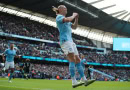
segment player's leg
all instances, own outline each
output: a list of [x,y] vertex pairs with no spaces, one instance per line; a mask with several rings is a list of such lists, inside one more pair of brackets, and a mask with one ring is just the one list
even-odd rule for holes
[[90,74],[90,72],[88,72],[87,75],[88,80],[90,80],[91,79]]
[[28,80],[28,76],[26,72],[24,73],[24,77],[27,81]]
[[82,78],[83,81],[86,81],[87,80],[84,74],[84,70],[81,64],[80,57],[79,59],[79,54],[75,43],[73,43],[74,51],[76,62],[76,67],[78,71],[78,73],[79,73],[81,78]]
[[9,64],[10,63],[6,61],[5,64],[5,71],[8,75]]
[[72,86],[74,87],[78,86],[79,83],[77,81],[75,77],[75,59],[74,50],[72,44],[72,42],[67,42],[69,41],[65,42],[65,43],[61,45],[61,47],[65,54],[66,54],[69,61],[69,71],[71,76],[72,82]]
[[90,73],[91,76],[91,80],[95,79],[93,77],[93,72]]
[[21,65],[20,67],[21,79],[24,79],[23,67]]
[[11,72],[10,71],[9,81],[10,83],[13,76],[14,68],[10,68]]
[[2,71],[4,67],[5,66],[0,63],[0,71]]
[[80,77],[81,77],[83,82],[86,82],[87,80],[85,75],[84,74],[84,70],[80,62],[80,59],[78,55],[75,55],[76,59],[76,67],[78,71],[79,75],[80,73]]
[[78,72],[79,73],[81,78],[82,78],[81,82],[83,82],[85,86],[87,86],[94,82],[96,80],[88,81],[87,82],[86,76],[84,74],[84,70],[80,62],[80,60],[77,48],[75,44],[73,44],[75,55],[76,61],[76,65]]
[[9,78],[9,81],[10,83],[14,72],[14,62],[10,62],[10,70],[11,70]]
[[62,49],[67,56],[67,58],[69,61],[69,71],[71,76],[72,82],[72,84],[78,81],[76,80],[75,75],[75,62],[74,51],[72,45],[72,43],[68,41],[66,42],[64,42],[61,46]]
[[5,72],[7,73],[8,77],[8,83],[9,81],[10,74],[9,76],[8,72],[10,65],[10,63],[6,61],[5,64]]
[[24,69],[24,67],[22,67],[23,78],[27,80],[28,80],[26,72]]
[[27,81],[28,79],[28,74],[25,73],[24,75],[26,79]]
[[75,57],[74,53],[70,53],[67,55],[69,62],[69,70],[71,75],[72,83],[72,87],[74,88],[78,86],[82,85],[82,83],[77,82],[75,75]]
[[24,79],[24,71],[22,67],[21,66],[21,71],[22,79]]
[[29,78],[29,68],[26,67],[25,70],[25,74],[27,81]]
[[67,57],[69,61],[69,69],[72,81],[72,83],[78,82],[77,81],[75,77],[75,62],[74,53],[69,53],[67,56]]

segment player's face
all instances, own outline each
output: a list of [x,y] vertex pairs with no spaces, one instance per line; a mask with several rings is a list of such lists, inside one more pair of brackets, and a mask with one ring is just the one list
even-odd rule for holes
[[14,44],[11,44],[10,47],[12,50],[14,48]]
[[81,58],[84,59],[84,55],[81,55]]
[[59,12],[63,13],[65,16],[67,13],[67,9],[64,5],[60,5],[62,6],[59,6]]
[[63,10],[66,16],[67,12],[67,9],[64,5]]

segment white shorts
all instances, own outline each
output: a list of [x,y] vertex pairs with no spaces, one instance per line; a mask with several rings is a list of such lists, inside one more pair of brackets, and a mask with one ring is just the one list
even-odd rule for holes
[[93,76],[93,72],[91,72],[90,75]]
[[5,70],[9,69],[10,68],[14,68],[14,62],[15,61],[11,62],[6,61],[5,64]]
[[61,48],[66,55],[68,55],[70,53],[74,53],[75,55],[79,55],[76,45],[74,42],[67,41],[65,42],[61,45]]

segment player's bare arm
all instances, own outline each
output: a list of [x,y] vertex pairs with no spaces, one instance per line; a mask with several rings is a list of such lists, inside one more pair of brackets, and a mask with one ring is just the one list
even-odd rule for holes
[[77,12],[77,17],[76,15],[75,20],[71,27],[73,28],[71,29],[77,29],[78,23],[79,14]]

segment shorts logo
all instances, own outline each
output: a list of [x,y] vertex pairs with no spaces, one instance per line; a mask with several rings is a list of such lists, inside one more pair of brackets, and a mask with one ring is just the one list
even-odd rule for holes
[[69,48],[69,51],[72,51],[72,48]]

